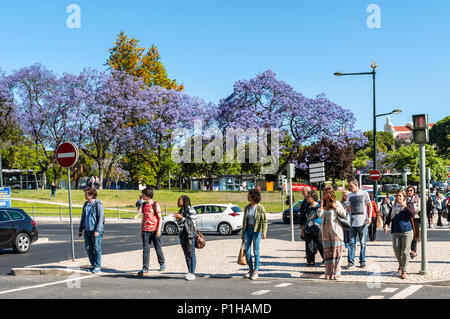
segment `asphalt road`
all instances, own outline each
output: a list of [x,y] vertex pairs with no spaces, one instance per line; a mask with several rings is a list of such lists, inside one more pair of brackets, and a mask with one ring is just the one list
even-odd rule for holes
[[[141,278],[128,274],[94,276],[78,277],[24,276],[7,276],[11,267],[22,267],[70,259],[71,255],[69,224],[57,222],[38,223],[41,237],[49,238],[49,242],[32,246],[29,253],[22,255],[15,254],[9,250],[0,250],[0,298],[35,299],[55,298],[60,299],[94,299],[98,298],[129,299],[219,299],[240,299],[320,299],[324,298],[349,299],[378,299],[401,298],[446,299],[450,298],[450,282],[431,286],[420,286],[396,284],[382,284],[378,287],[370,287],[365,283],[353,283],[299,280],[289,279],[270,279],[262,278],[256,282],[235,278],[229,279],[207,278],[198,277],[194,282],[186,282],[182,277],[178,278],[169,277]],[[103,244],[103,253],[106,254],[141,249],[139,230],[139,224],[119,223],[107,224]],[[290,240],[290,227],[280,221],[270,221],[268,237],[280,239]],[[450,241],[449,231],[430,230],[428,235],[429,241]],[[163,246],[179,245],[179,237],[162,235]],[[76,237],[75,247],[77,256],[85,257],[83,238]],[[391,236],[379,231],[377,241],[391,241]],[[222,240],[230,238],[208,233],[207,240]],[[295,236],[300,245],[298,226],[295,225]],[[240,238],[238,233],[231,238]]]
[[230,279],[206,278],[198,277],[195,281],[187,282],[183,278],[155,277],[139,278],[133,275],[120,275],[110,276],[95,276],[71,278],[42,276],[0,276],[0,299],[97,299],[101,298],[112,299],[231,299],[239,300],[252,299],[395,299],[448,299],[450,295],[450,286],[437,286],[393,284],[381,284],[377,287],[370,287],[365,283],[352,283],[323,281],[310,281],[290,279],[261,279],[257,281],[236,278]]

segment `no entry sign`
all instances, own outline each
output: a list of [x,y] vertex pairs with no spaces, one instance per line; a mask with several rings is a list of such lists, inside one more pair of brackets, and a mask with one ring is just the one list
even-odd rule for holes
[[370,179],[373,181],[378,181],[381,177],[382,175],[380,171],[378,170],[374,170],[370,172]]
[[56,157],[57,161],[61,166],[65,168],[69,168],[73,166],[77,161],[79,155],[78,150],[74,143],[70,142],[63,142],[63,143],[59,145],[56,151]]

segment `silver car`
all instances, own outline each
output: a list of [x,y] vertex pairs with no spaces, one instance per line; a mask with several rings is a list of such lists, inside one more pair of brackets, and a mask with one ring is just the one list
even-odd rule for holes
[[[242,228],[243,218],[244,213],[242,211],[239,206],[231,204],[202,204],[193,206],[193,208],[196,212],[196,221],[198,230],[202,232],[215,232],[221,235],[230,235],[234,233],[238,233]],[[162,227],[163,233],[170,235],[174,235],[178,233],[179,229],[174,215],[169,215],[164,217]]]

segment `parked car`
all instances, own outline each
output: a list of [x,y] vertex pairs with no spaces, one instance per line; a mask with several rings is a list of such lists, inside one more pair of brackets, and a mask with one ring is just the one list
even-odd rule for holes
[[[300,207],[303,200],[301,200],[299,201],[293,205],[293,212],[294,220],[294,224],[299,223],[300,217]],[[283,211],[282,217],[283,221],[285,224],[289,224],[290,222],[290,209],[289,207]]]
[[31,246],[38,238],[38,231],[36,223],[28,214],[21,209],[13,208],[0,208],[0,248],[3,249],[13,248],[18,253],[22,254],[28,252]]
[[[240,207],[232,204],[202,204],[193,206],[193,208],[196,212],[196,221],[198,230],[205,233],[212,232],[216,232],[222,235],[229,235],[237,233],[242,229],[243,219],[244,214]],[[176,222],[175,215],[172,214],[164,217],[162,227],[163,233],[170,235],[176,235],[179,231],[178,226]]]
[[384,184],[382,187],[382,191],[387,192],[394,192],[398,190],[404,188],[398,184]]

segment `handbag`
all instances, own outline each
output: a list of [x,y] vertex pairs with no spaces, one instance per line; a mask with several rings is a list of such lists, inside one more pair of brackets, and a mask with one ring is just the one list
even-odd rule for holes
[[419,240],[420,238],[420,233],[419,229],[416,224],[413,217],[411,217],[411,221],[413,230],[413,239],[415,239]]
[[242,241],[242,242],[238,257],[237,262],[240,265],[247,265],[246,251],[245,250],[244,246],[244,241]]
[[344,231],[347,230],[349,230],[351,227],[351,223],[350,214],[349,216],[348,212],[346,217],[342,217],[338,214],[336,213],[338,219]]
[[195,237],[195,247],[199,249],[204,248],[206,245],[206,240],[204,236],[201,232],[197,231]]

